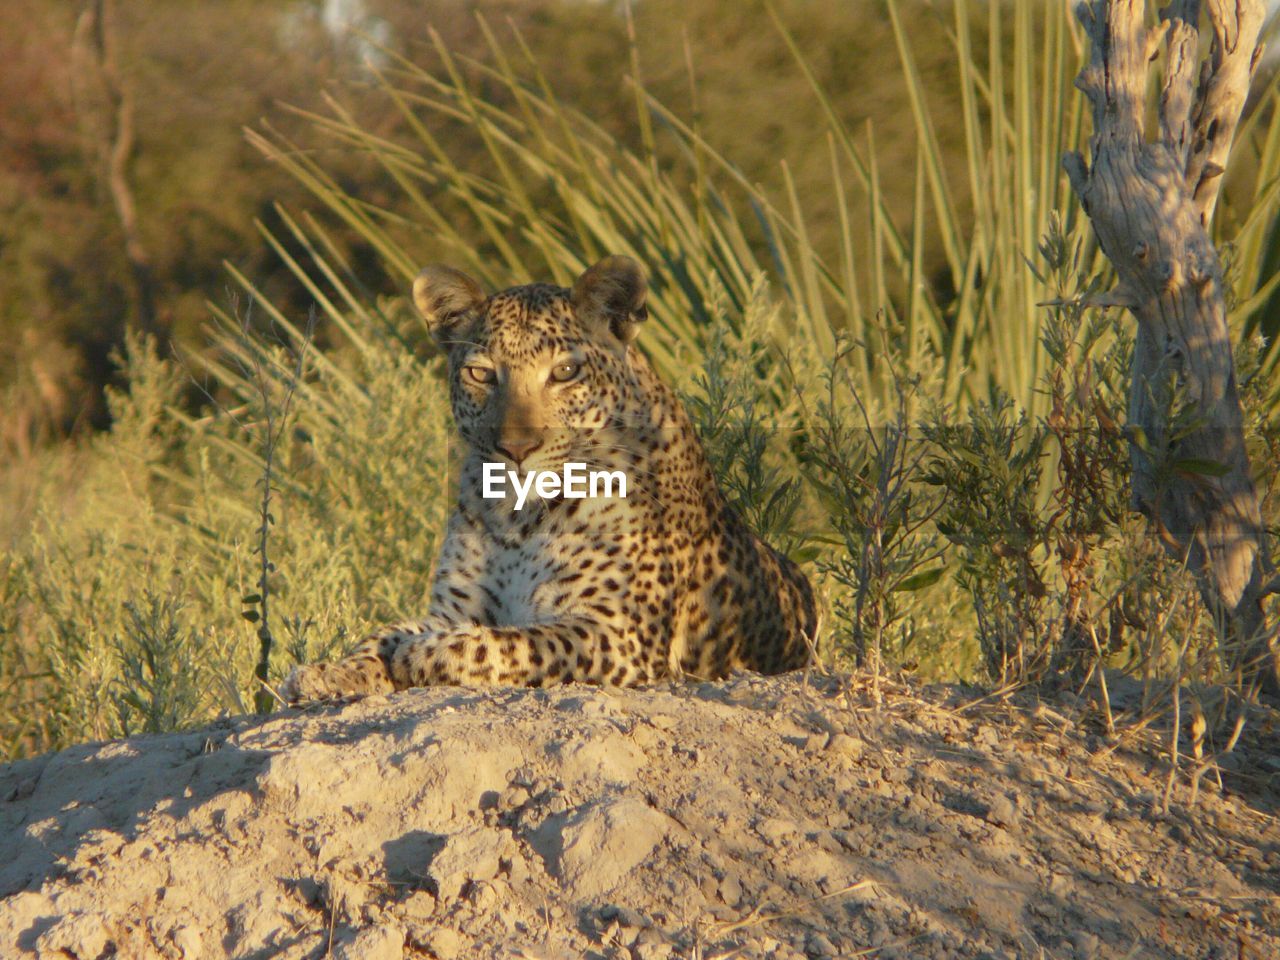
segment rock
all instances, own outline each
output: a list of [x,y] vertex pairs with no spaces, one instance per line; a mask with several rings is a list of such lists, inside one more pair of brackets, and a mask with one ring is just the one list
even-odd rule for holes
[[1012,801],[1005,794],[998,794],[991,802],[984,816],[985,820],[989,823],[1006,828],[1016,825],[1018,818],[1018,813]]
[[669,944],[656,942],[636,944],[632,950],[632,956],[637,960],[668,960],[673,954],[672,948]]
[[881,776],[886,783],[895,784],[902,784],[906,783],[912,773],[906,766],[886,766],[881,769]]
[[849,882],[852,877],[853,865],[846,855],[835,856],[821,849],[801,849],[795,857],[788,862],[786,869],[788,880],[812,886],[819,889],[833,889]]
[[528,863],[522,856],[516,854],[503,861],[502,866],[505,870],[511,883],[517,884],[527,880],[530,875],[530,869]]
[[642,864],[675,827],[675,822],[636,798],[592,804],[562,820],[553,817],[534,837],[534,844],[547,862],[549,868],[576,897],[591,899],[607,894],[625,877]]
[[503,794],[500,802],[502,807],[506,809],[517,809],[522,807],[529,801],[530,797],[528,790],[524,787],[519,785],[513,785]]
[[36,942],[37,951],[43,956],[47,954],[52,957],[69,957],[73,960],[98,960],[111,942],[106,923],[106,918],[101,914],[89,912],[74,912],[61,919],[39,936]]
[[811,931],[806,938],[805,952],[809,958],[833,958],[838,956],[838,950],[828,937],[818,931]]
[[43,893],[32,891],[22,891],[6,898],[0,892],[0,955],[4,953],[3,949],[7,942],[6,933],[11,940],[16,937],[18,932],[45,929],[39,925],[42,921],[47,924],[66,911],[58,909],[50,898]]
[[400,914],[407,917],[426,918],[434,914],[437,902],[431,894],[423,890],[416,890],[409,894],[400,905]]
[[1077,929],[1070,937],[1074,948],[1075,960],[1094,960],[1098,956],[1099,946],[1099,938],[1091,932]]
[[402,960],[404,953],[404,933],[399,927],[389,926],[367,927],[357,932],[353,938],[335,946],[333,953],[335,960]]
[[800,829],[796,823],[785,819],[769,817],[761,820],[756,826],[756,830],[762,838],[771,844],[776,845],[782,842],[787,838],[798,834]]
[[817,753],[827,749],[830,739],[831,739],[827,733],[811,733],[804,741],[803,748],[806,752],[813,753]]
[[718,889],[719,895],[725,904],[732,907],[738,905],[742,896],[742,890],[740,880],[733,874],[728,874],[720,881]]
[[423,946],[438,960],[454,960],[464,954],[464,941],[460,934],[448,927],[442,927],[429,932],[424,939]]
[[182,960],[199,960],[203,952],[203,941],[200,931],[190,926],[179,926],[172,931],[171,938],[175,946],[180,952]]
[[601,909],[600,914],[602,920],[609,921],[616,921],[620,926],[638,929],[649,927],[649,923],[643,915],[634,909],[623,905],[610,904]]
[[864,754],[864,745],[862,741],[845,733],[837,733],[832,735],[826,745],[827,751],[838,756],[843,756],[855,761],[861,760]]
[[301,817],[320,815],[351,795],[360,795],[356,786],[376,780],[376,773],[367,757],[354,757],[343,763],[334,763],[335,748],[330,744],[308,743],[271,755],[255,781],[256,792],[267,804],[289,809],[293,815]]
[[323,881],[323,897],[326,904],[336,917],[349,926],[357,927],[362,923],[364,907],[368,901],[368,893],[364,885],[338,873],[330,873]]
[[699,887],[705,900],[711,901],[718,894],[718,884],[714,877],[709,874],[702,877],[699,881]]
[[427,868],[427,878],[433,883],[438,901],[455,900],[468,882],[492,880],[497,874],[502,860],[512,846],[510,835],[503,832],[482,828],[473,828],[448,837],[444,847],[432,859]]
[[586,716],[598,716],[605,711],[604,705],[596,698],[588,696],[567,696],[555,702],[555,709],[569,713],[574,713]]
[[974,742],[982,746],[991,747],[1000,742],[1001,737],[997,730],[987,725],[980,725],[976,731],[973,738]]
[[475,911],[482,913],[488,913],[499,902],[499,895],[492,883],[483,881],[476,881],[472,883],[468,898]]
[[558,765],[558,772],[564,783],[570,784],[583,781],[594,782],[602,780],[606,782],[625,783],[633,781],[637,772],[647,762],[642,748],[616,735],[596,739],[553,744],[547,752]]
[[[231,910],[228,916],[231,941],[242,954],[262,950],[266,955],[267,949],[281,929],[282,919],[275,901],[261,890],[248,899],[243,901]],[[358,909],[351,915],[358,920]]]

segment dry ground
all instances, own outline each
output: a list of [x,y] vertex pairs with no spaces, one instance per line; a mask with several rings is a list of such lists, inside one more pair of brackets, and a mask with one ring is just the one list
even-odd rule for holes
[[1057,709],[987,704],[966,708],[963,690],[914,691],[890,684],[879,708],[860,681],[792,676],[620,691],[571,686],[553,690],[424,690],[260,718],[232,718],[199,731],[82,746],[0,768],[0,957],[78,958],[463,957],[719,958],[1280,958],[1280,832],[1273,789],[1280,780],[1280,758],[1256,747],[1234,754],[1242,775],[1222,792],[1206,778],[1195,800],[1180,778],[1168,813],[1161,812],[1168,767],[1152,750],[1116,749]]

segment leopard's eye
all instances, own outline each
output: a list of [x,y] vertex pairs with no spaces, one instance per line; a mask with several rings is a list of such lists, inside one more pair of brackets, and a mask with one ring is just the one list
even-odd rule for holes
[[556,365],[552,370],[551,375],[551,381],[562,383],[571,381],[577,378],[581,370],[581,364],[575,361],[570,361]]
[[496,380],[496,372],[492,367],[475,365],[469,365],[463,368],[465,373],[473,382],[484,384],[493,384]]

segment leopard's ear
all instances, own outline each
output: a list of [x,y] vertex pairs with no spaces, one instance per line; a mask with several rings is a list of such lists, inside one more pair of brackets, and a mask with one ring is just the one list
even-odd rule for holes
[[477,282],[462,272],[448,266],[431,265],[424,268],[413,281],[413,301],[434,337],[444,345],[457,337],[456,331],[459,324],[476,313],[486,299],[483,291]]
[[640,323],[647,319],[647,283],[643,270],[637,262],[626,256],[609,256],[590,267],[575,283],[571,295],[574,308],[579,317],[599,324],[607,329],[623,348],[637,337]]

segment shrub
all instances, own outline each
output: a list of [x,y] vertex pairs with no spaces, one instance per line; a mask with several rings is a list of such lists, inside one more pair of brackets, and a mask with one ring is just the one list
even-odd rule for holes
[[[129,389],[112,395],[113,428],[93,442],[89,465],[72,502],[41,514],[23,551],[0,557],[0,588],[6,601],[5,694],[9,701],[33,704],[0,729],[10,753],[203,721],[217,711],[245,712],[260,690],[253,677],[258,625],[243,618],[244,599],[260,594],[255,490],[263,480],[261,392],[245,371],[267,377],[270,403],[293,370],[292,333],[245,339],[234,325],[220,331],[200,365],[203,379],[225,399],[195,418],[177,401],[190,382],[190,372],[134,339],[122,364]],[[276,492],[268,541],[274,634],[281,640],[270,662],[273,682],[296,661],[335,655],[374,624],[423,606],[447,498],[449,453],[448,412],[435,363],[422,366],[397,341],[378,335],[309,361],[269,480]]]

